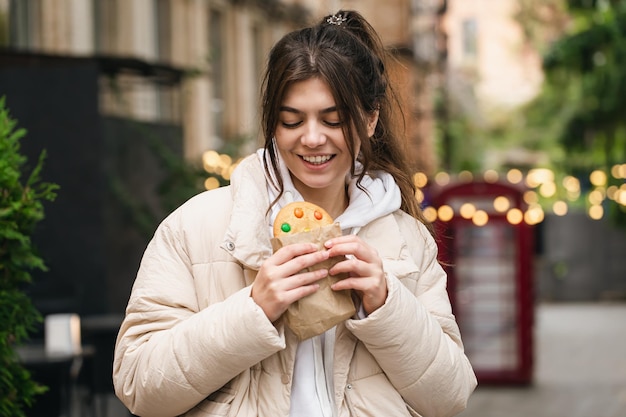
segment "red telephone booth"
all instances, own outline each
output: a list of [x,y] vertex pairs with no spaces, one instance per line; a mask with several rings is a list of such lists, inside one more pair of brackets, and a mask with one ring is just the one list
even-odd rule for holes
[[460,327],[466,352],[480,383],[489,384],[526,384],[532,381],[533,353],[533,336],[532,332],[534,313],[533,290],[533,229],[522,220],[526,209],[523,199],[523,190],[504,183],[468,182],[444,187],[431,196],[432,206],[438,210],[439,214],[436,226],[440,255],[449,276],[448,289],[454,312]]

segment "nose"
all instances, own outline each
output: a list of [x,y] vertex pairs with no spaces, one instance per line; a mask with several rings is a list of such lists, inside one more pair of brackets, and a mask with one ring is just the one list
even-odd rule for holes
[[315,148],[325,143],[327,138],[322,128],[317,122],[311,122],[307,123],[305,132],[303,134],[301,139],[301,143],[305,146],[311,148]]

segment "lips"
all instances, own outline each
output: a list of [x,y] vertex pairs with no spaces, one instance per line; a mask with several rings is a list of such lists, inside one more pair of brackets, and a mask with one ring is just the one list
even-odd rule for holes
[[334,155],[316,155],[308,156],[301,156],[301,158],[306,162],[315,165],[320,165],[325,163],[332,159]]

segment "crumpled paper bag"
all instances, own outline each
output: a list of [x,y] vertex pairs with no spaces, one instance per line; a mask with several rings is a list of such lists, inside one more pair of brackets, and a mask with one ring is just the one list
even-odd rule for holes
[[[320,286],[318,291],[303,298],[292,304],[283,315],[284,322],[296,335],[301,341],[323,333],[338,324],[350,318],[357,312],[349,290],[339,291],[332,290],[330,286],[336,282],[347,277],[347,274],[342,273],[334,276],[329,275],[317,282]],[[341,236],[341,230],[338,222],[334,224],[317,228],[307,232],[303,232],[272,238],[272,245],[274,252],[284,246],[295,243],[306,242],[317,244],[320,250],[324,249],[324,242],[333,237]],[[342,257],[334,257],[306,269],[303,271],[311,271],[321,269],[327,269],[346,258]]]

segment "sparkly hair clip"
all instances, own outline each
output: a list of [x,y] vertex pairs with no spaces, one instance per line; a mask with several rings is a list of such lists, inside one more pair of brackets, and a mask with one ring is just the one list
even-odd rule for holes
[[335,14],[326,19],[326,22],[331,25],[335,25],[339,26],[348,19],[344,17],[340,14]]

